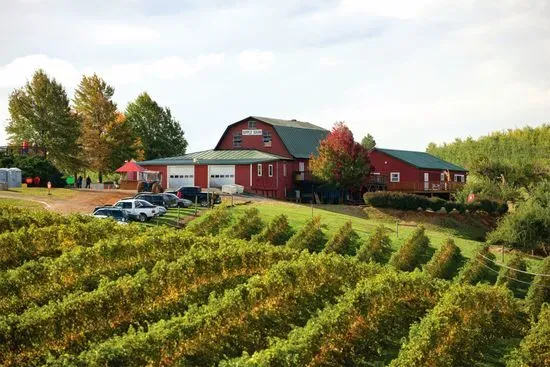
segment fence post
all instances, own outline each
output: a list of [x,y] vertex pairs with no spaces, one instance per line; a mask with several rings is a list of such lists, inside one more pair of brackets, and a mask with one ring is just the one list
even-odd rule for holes
[[399,237],[399,221],[396,221],[396,235],[398,239]]

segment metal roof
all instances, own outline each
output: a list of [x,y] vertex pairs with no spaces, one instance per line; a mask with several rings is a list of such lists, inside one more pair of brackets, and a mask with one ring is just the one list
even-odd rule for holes
[[283,142],[283,143],[291,155],[296,158],[309,158],[313,153],[315,156],[320,141],[326,138],[329,133],[329,131],[321,127],[312,124],[308,122],[298,121],[294,119],[290,120],[286,120],[263,117],[255,116],[250,116],[253,118],[272,125]]
[[401,160],[418,168],[431,169],[459,171],[468,171],[464,168],[449,162],[445,161],[426,152],[421,152],[400,150],[390,149],[376,148],[373,150],[379,151],[393,157]]
[[187,165],[204,164],[213,165],[217,164],[221,165],[250,164],[267,162],[279,160],[288,160],[288,158],[256,150],[207,150],[188,154],[181,156],[161,158],[153,160],[138,162],[139,165]]

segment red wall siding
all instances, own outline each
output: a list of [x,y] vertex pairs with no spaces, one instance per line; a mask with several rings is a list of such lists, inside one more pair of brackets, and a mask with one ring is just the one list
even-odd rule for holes
[[244,186],[244,190],[246,191],[250,191],[251,190],[250,181],[250,165],[248,164],[244,164],[242,165],[236,165],[235,168],[235,182],[236,184]]
[[163,188],[167,188],[167,181],[168,177],[167,172],[167,166],[165,165],[143,165],[142,167],[150,171],[158,171],[161,173],[162,177],[161,179]]
[[208,186],[208,166],[206,165],[195,165],[194,175],[195,177],[195,186],[198,186],[202,188],[207,188]]
[[390,172],[400,172],[400,181],[420,181],[420,174],[417,168],[397,159],[387,155],[379,151],[374,150],[369,153],[371,164],[374,168],[372,172],[375,173],[379,173],[382,175],[387,176],[389,182]]
[[248,129],[248,121],[245,121],[230,127],[225,133],[220,141],[220,143],[216,149],[222,150],[243,149],[254,149],[286,157],[291,157],[291,156],[273,127],[263,122],[256,121],[256,129],[261,129],[262,131],[267,131],[271,132],[272,139],[272,143],[271,147],[265,147],[263,141],[263,135],[255,136],[242,136],[242,143],[241,147],[233,147],[233,134]]

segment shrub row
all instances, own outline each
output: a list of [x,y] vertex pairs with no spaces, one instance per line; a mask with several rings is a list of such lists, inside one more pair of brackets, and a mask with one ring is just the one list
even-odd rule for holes
[[367,205],[379,208],[388,208],[400,210],[407,210],[411,211],[420,208],[424,210],[430,209],[434,211],[438,211],[442,208],[449,212],[455,209],[461,213],[466,211],[473,212],[483,211],[489,213],[498,213],[500,216],[508,211],[508,207],[506,203],[485,199],[477,200],[472,203],[465,204],[451,201],[447,201],[437,197],[430,197],[399,192],[390,192],[385,191],[381,192],[369,192],[364,194],[364,200]]

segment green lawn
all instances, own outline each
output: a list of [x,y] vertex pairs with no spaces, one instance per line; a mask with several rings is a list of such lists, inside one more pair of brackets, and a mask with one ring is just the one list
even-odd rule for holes
[[20,188],[12,188],[7,192],[14,192],[22,194],[26,196],[33,197],[47,197],[64,198],[68,198],[73,196],[77,194],[77,191],[69,189],[59,188],[52,188],[49,192],[47,188],[37,187],[33,187],[27,188],[25,184]]
[[[393,246],[397,250],[409,234],[415,230],[415,226],[400,225],[397,233],[396,220],[389,217],[373,217],[366,214],[361,208],[336,205],[313,206],[313,215],[319,215],[323,224],[326,225],[326,231],[329,236],[335,233],[346,221],[351,220],[353,227],[362,239],[366,239],[378,225],[384,225],[389,231]],[[479,227],[468,228],[464,226],[452,225],[444,227],[426,223],[424,226],[434,248],[438,248],[447,238],[452,237],[460,248],[464,256],[472,257],[483,243],[477,239],[479,235]],[[264,202],[251,204],[234,206],[231,209],[236,216],[240,215],[251,206],[255,206],[259,211],[263,219],[267,222],[275,216],[283,213],[287,215],[292,227],[297,228],[301,226],[312,217],[312,206],[286,203]]]
[[9,206],[22,208],[43,209],[44,209],[44,206],[39,203],[35,201],[18,199],[6,198],[0,198],[0,206]]

